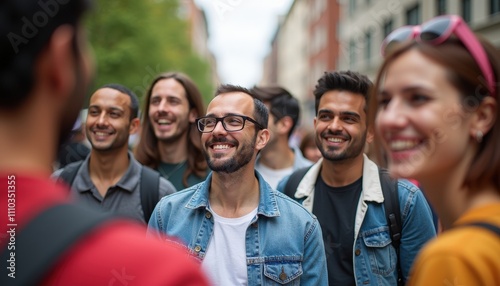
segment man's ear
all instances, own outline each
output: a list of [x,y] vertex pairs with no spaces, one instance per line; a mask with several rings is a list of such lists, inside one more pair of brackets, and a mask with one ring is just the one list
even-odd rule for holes
[[140,120],[139,118],[135,118],[131,120],[129,130],[129,134],[131,135],[137,133],[139,129],[140,124]]
[[270,137],[270,133],[268,129],[263,129],[259,131],[258,132],[255,147],[257,150],[261,150],[266,146],[268,142]]
[[47,45],[39,58],[37,68],[37,77],[44,81],[40,84],[42,84],[49,89],[50,95],[60,97],[56,99],[61,102],[66,102],[66,97],[71,96],[76,82],[76,73],[75,73],[77,62],[74,49],[75,29],[69,25],[62,25],[55,30],[50,39],[48,45]]
[[195,108],[191,108],[191,111],[190,109],[188,119],[190,123],[194,123],[196,119],[199,115],[198,115],[196,110]]
[[289,116],[283,116],[277,123],[277,131],[281,134],[283,134],[288,135],[289,131],[290,131],[293,125],[293,119]]
[[471,137],[477,139],[478,132],[481,132],[482,136],[487,134],[493,126],[495,122],[498,115],[498,106],[496,100],[490,96],[486,96],[481,102],[475,111],[473,117],[471,127],[469,131]]
[[373,142],[374,136],[374,128],[373,126],[369,126],[367,132],[366,138],[366,142],[364,143],[368,144],[371,144]]

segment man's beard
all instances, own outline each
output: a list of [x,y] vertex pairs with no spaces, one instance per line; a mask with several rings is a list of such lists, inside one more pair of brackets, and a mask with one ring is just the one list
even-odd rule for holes
[[[208,153],[204,147],[203,153],[210,169],[215,172],[221,172],[230,174],[235,172],[239,170],[246,165],[251,161],[254,155],[255,144],[256,142],[256,138],[255,136],[250,144],[243,144],[241,151],[221,164],[216,165],[214,161],[210,158]],[[219,142],[223,143],[228,141],[225,139],[223,140],[216,140],[211,142]]]
[[352,141],[352,137],[349,138],[351,143],[355,143],[346,147],[346,149],[339,153],[335,152],[337,150],[328,149],[328,146],[326,150],[322,144],[323,137],[316,137],[316,140],[320,140],[319,142],[317,141],[316,143],[321,153],[323,158],[330,161],[339,162],[357,157],[363,152],[366,140],[366,132],[360,139],[360,141],[356,142]]

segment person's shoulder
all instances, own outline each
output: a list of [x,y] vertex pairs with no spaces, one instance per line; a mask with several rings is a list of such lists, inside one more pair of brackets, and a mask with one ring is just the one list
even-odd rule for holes
[[160,195],[161,197],[175,193],[177,190],[173,184],[168,180],[160,176],[159,179],[159,187]]
[[51,178],[54,179],[58,179],[61,175],[62,173],[65,169],[65,167],[61,167],[63,168],[60,168],[56,170],[51,174]]
[[[123,221],[112,221],[101,226],[75,246],[71,253],[60,262],[61,267],[64,271],[56,271],[55,275],[58,281],[86,281],[93,284],[112,284],[112,279],[124,279],[138,285],[172,285],[166,282],[177,283],[191,281],[198,281],[202,286],[206,283],[200,272],[199,262],[180,247],[173,243],[145,236],[146,229],[141,225]],[[83,286],[86,283],[80,282]]]
[[200,183],[193,186],[180,190],[177,191],[164,197],[160,200],[160,203],[165,204],[171,202],[181,202],[189,200],[197,190],[198,190],[202,183]]
[[412,193],[417,193],[421,192],[420,188],[410,181],[406,179],[397,179],[398,185],[398,192],[407,193],[405,194]]
[[[432,258],[432,256],[441,257],[445,256],[454,257],[461,260],[468,261],[472,261],[474,257],[493,257],[491,256],[497,257],[500,252],[500,237],[489,230],[473,226],[460,226],[442,233],[427,245],[422,252],[422,257],[426,259]],[[500,267],[500,259],[495,259],[499,264]]]
[[313,214],[306,209],[298,202],[294,200],[285,194],[281,192],[276,190],[271,190],[275,196],[278,203],[279,209],[280,207],[280,212],[287,211],[286,215],[289,216],[302,217],[305,219],[312,220],[316,218]]
[[67,171],[69,172],[78,171],[77,168],[78,168],[82,165],[84,161],[83,160],[79,160],[79,161],[69,163],[63,167],[56,170],[52,173],[51,178],[56,179],[58,179],[61,175],[63,172]]

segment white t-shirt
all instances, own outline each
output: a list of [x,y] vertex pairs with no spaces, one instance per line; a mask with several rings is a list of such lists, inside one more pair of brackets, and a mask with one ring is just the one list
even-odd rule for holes
[[255,168],[263,177],[266,182],[268,182],[271,187],[276,190],[277,188],[278,183],[285,177],[289,175],[293,172],[293,167],[290,167],[282,169],[276,169],[278,170],[272,169],[267,167],[262,164],[258,163],[259,164],[256,164]]
[[257,215],[257,207],[253,211],[239,218],[227,218],[219,216],[212,210],[214,221],[214,232],[209,243],[205,258],[203,259],[202,268],[208,277],[212,285],[248,285],[245,241],[246,231],[251,221]]

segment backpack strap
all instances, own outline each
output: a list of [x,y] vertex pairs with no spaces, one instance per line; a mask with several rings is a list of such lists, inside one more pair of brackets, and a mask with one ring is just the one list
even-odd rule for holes
[[152,169],[146,166],[142,166],[140,188],[141,203],[146,223],[147,224],[155,207],[159,200],[159,188],[160,174]]
[[15,249],[8,249],[6,245],[0,254],[3,262],[8,261],[13,253],[15,253],[15,274],[15,278],[8,277],[8,273],[11,273],[7,267],[2,267],[0,281],[0,285],[38,285],[48,272],[49,273],[64,254],[75,244],[85,238],[87,234],[110,218],[110,216],[97,212],[91,211],[81,206],[68,204],[59,204],[50,207],[40,213],[15,234]]
[[464,226],[475,226],[483,228],[489,230],[494,233],[500,236],[500,227],[497,226],[489,223],[483,222],[473,222],[463,225]]
[[70,164],[64,167],[60,175],[59,176],[58,181],[62,181],[66,183],[70,186],[72,186],[73,182],[77,175],[78,171],[83,163],[83,160],[82,160],[75,163]]
[[391,236],[392,244],[395,249],[397,258],[398,285],[404,285],[404,281],[401,268],[400,261],[399,249],[401,237],[402,227],[400,208],[399,202],[398,189],[398,180],[393,180],[385,169],[379,168],[379,174],[381,185],[382,190],[384,198],[384,206],[386,217],[390,232]]
[[309,167],[304,167],[294,171],[290,176],[284,188],[283,192],[291,198],[295,200],[294,195],[300,182],[307,172],[312,166],[307,166]]

